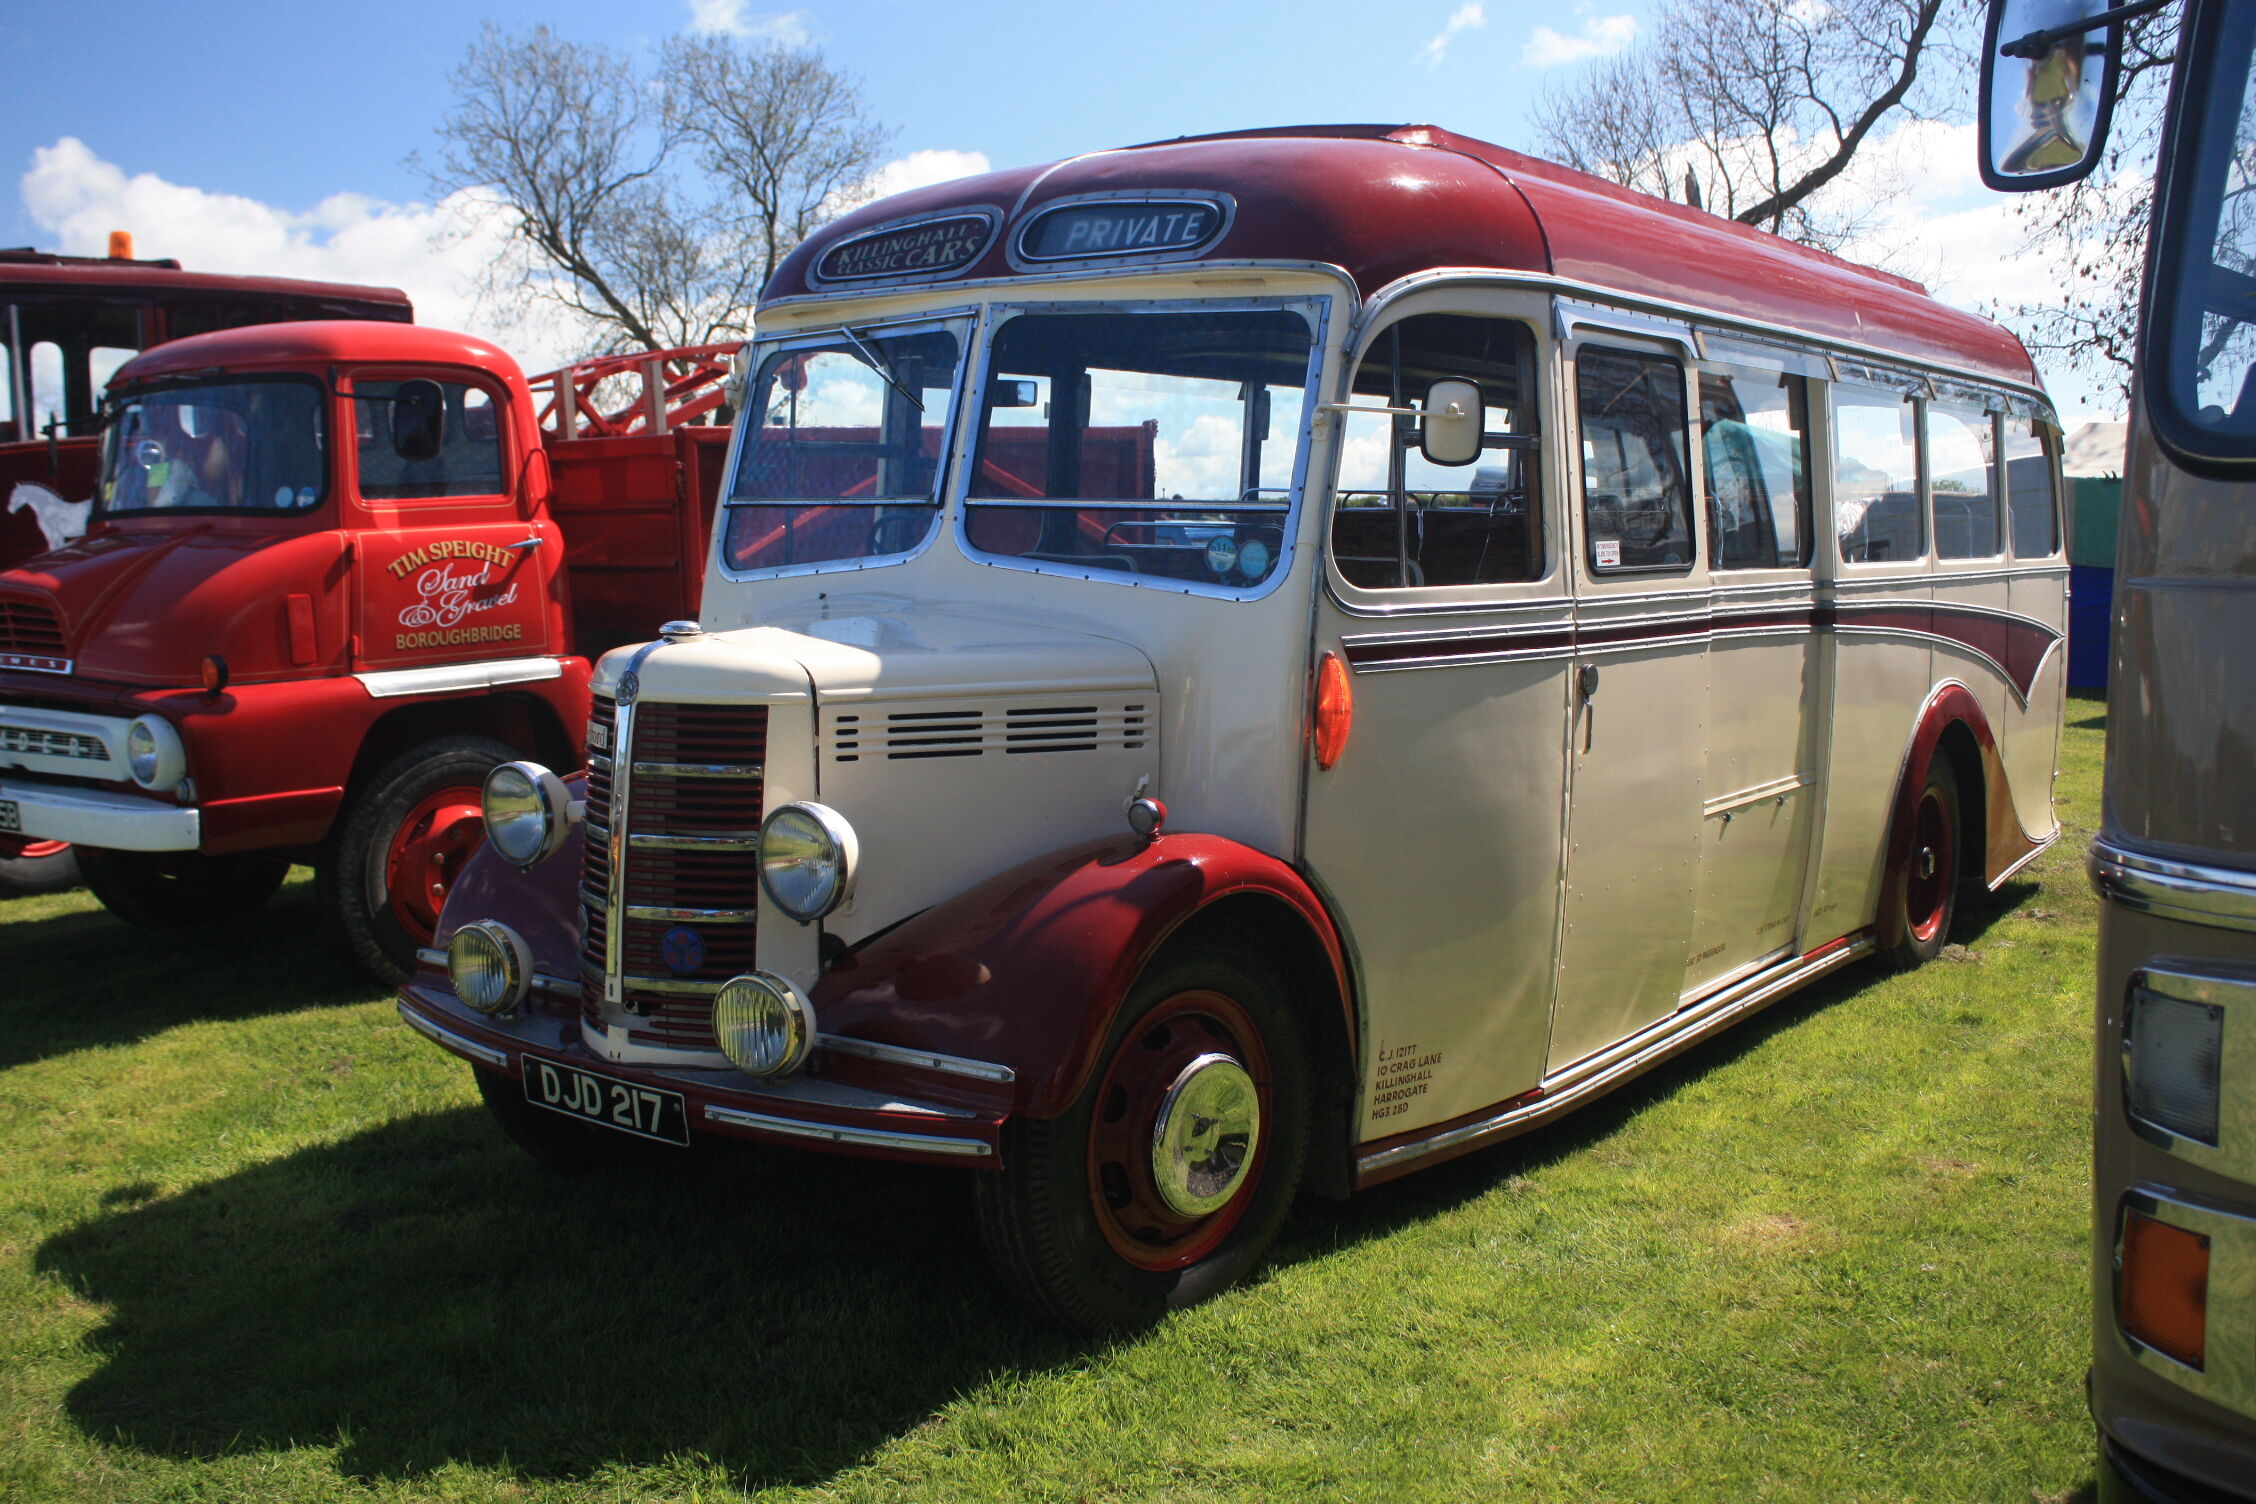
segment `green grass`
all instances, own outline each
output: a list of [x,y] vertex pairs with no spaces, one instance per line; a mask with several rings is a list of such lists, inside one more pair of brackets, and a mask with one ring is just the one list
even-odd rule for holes
[[790,1153],[717,1155],[645,1182],[564,1186],[507,1148],[476,1107],[465,1068],[415,1038],[326,943],[302,881],[256,921],[187,936],[132,932],[77,895],[0,903],[0,1500],[863,1499],[2065,1500],[2090,1496],[2090,1433],[2083,1409],[2089,994],[2095,918],[2081,863],[2098,812],[2099,704],[2074,701],[2059,806],[2070,836],[1961,928],[1962,947],[1914,975],[1840,974],[1560,1126],[1333,1206],[1304,1204],[1262,1279],[1132,1342],[1082,1345],[1025,1318],[987,1283],[957,1178]]

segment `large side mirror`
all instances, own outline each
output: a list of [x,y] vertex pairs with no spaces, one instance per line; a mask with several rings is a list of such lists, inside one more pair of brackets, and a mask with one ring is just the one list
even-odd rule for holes
[[1452,379],[1433,382],[1428,388],[1419,427],[1421,452],[1428,461],[1443,466],[1461,466],[1475,462],[1481,454],[1484,418],[1482,394],[1478,383]]
[[1979,114],[1980,163],[1983,182],[1997,191],[2031,191],[2081,180],[2096,165],[2109,129],[2120,61],[2120,32],[2114,24],[2091,26],[2089,21],[2109,8],[2109,0],[1990,0],[1984,42]]
[[443,390],[437,382],[427,379],[412,379],[400,383],[391,403],[391,439],[395,454],[403,461],[416,462],[434,460],[442,452],[445,436],[446,410]]

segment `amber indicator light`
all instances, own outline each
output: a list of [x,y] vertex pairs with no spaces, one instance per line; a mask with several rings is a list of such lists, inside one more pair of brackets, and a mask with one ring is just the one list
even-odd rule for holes
[[229,681],[229,668],[224,658],[216,654],[203,658],[201,666],[201,681],[206,694],[216,696],[225,689]]
[[1314,731],[1315,754],[1319,770],[1329,770],[1337,763],[1348,740],[1353,714],[1352,694],[1347,670],[1338,656],[1328,652],[1322,655],[1318,671]]
[[2210,1254],[2208,1238],[2133,1210],[2126,1213],[2123,1230],[2119,1294],[2120,1318],[2125,1331],[2139,1341],[2197,1370],[2204,1367],[2207,1286]]

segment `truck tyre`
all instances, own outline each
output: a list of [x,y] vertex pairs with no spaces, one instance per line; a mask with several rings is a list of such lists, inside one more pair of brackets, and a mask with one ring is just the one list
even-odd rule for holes
[[141,852],[75,847],[81,875],[94,896],[112,913],[131,924],[159,928],[192,926],[216,921],[261,908],[272,898],[290,866],[285,858],[258,852],[216,856],[195,852]]
[[520,1081],[490,1069],[473,1065],[472,1070],[483,1105],[507,1137],[539,1164],[557,1175],[575,1177],[625,1164],[643,1155],[643,1145],[617,1132],[573,1121],[525,1101]]
[[481,809],[482,784],[490,769],[519,755],[510,746],[484,736],[456,735],[428,739],[401,752],[352,795],[334,830],[318,872],[322,906],[360,964],[380,981],[397,984],[413,973],[418,949],[431,945],[447,890],[484,837]]
[[1947,756],[1938,747],[1931,757],[1924,782],[1910,812],[1911,838],[1904,858],[1889,872],[1882,898],[1880,936],[1888,948],[1883,957],[1896,970],[1910,970],[1936,957],[1947,943],[1954,920],[1961,877],[1959,804],[1955,773]]
[[1135,1329],[1224,1290],[1257,1266],[1290,1208],[1306,1155],[1312,1110],[1307,1040],[1282,984],[1249,938],[1216,934],[1170,946],[1148,966],[1124,1005],[1089,1084],[1065,1114],[1052,1120],[1013,1119],[1004,1128],[1002,1171],[974,1178],[982,1237],[1003,1278],[1027,1300],[1069,1328],[1091,1335]]
[[64,842],[36,841],[30,843],[16,856],[0,855],[0,898],[53,893],[79,886],[82,880],[73,847]]

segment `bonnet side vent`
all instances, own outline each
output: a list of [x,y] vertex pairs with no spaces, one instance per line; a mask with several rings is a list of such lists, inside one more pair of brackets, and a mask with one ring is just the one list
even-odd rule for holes
[[978,708],[928,711],[896,712],[887,715],[886,756],[891,760],[981,756],[986,732],[986,713]]

